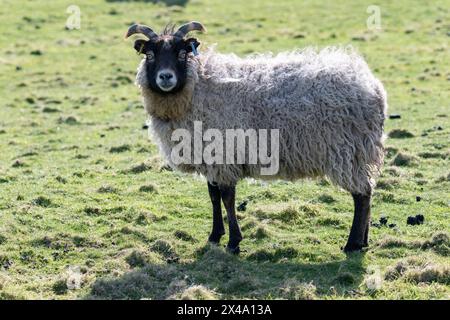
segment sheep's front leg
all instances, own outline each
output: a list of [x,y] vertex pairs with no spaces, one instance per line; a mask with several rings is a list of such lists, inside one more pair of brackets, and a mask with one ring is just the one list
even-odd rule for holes
[[229,241],[227,245],[227,249],[232,253],[237,254],[240,252],[239,244],[242,239],[241,232],[238,223],[235,210],[235,198],[236,186],[219,186],[222,200],[226,209],[229,226],[229,231],[230,235],[229,237]]
[[225,233],[225,231],[222,216],[221,203],[221,199],[220,190],[217,184],[215,184],[208,182],[208,187],[209,195],[211,200],[213,211],[213,222],[212,231],[210,235],[208,240],[213,243],[218,244],[221,238]]
[[370,211],[371,195],[352,194],[354,201],[354,216],[352,225],[348,241],[344,249],[345,252],[349,252],[361,250],[363,247],[368,246],[368,235],[369,229]]

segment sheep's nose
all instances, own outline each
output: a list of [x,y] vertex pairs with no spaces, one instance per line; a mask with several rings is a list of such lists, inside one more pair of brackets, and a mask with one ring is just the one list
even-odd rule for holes
[[177,82],[177,78],[176,73],[172,70],[168,69],[164,69],[159,71],[156,77],[156,82],[159,87],[162,91],[166,91],[166,92],[171,90],[176,86]]
[[166,73],[161,73],[159,74],[159,78],[164,81],[165,81],[169,80],[173,78],[173,74],[168,72],[164,72]]

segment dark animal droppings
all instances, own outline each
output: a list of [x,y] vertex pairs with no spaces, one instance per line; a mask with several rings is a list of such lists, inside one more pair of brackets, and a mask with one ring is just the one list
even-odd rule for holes
[[373,227],[380,228],[381,226],[379,223],[373,222],[371,224]]
[[407,219],[407,224],[410,225],[417,225],[417,222],[416,217],[412,216],[409,216]]
[[424,223],[424,216],[421,214],[419,214],[414,217],[415,216],[409,216],[407,219],[407,224],[410,225],[419,225]]
[[423,224],[424,222],[424,216],[421,214],[417,215],[416,214],[416,219],[418,223],[419,224]]
[[381,217],[379,220],[380,224],[382,225],[386,225],[388,220],[388,218],[386,217]]
[[242,211],[246,211],[246,207],[248,203],[247,201],[244,201],[237,207],[237,211],[244,212]]
[[401,117],[401,115],[399,114],[391,114],[390,116],[389,114],[389,119],[400,119]]

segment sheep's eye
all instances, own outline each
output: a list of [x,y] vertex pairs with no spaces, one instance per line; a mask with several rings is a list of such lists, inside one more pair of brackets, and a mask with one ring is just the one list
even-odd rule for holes
[[185,60],[186,56],[186,50],[182,50],[179,52],[178,59],[181,60]]
[[153,51],[151,51],[151,50],[147,52],[146,55],[147,59],[151,61],[153,61],[155,57]]

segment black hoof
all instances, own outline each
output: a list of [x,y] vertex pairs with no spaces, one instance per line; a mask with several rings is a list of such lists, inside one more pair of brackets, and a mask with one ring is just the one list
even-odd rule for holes
[[219,244],[220,242],[220,240],[223,235],[224,234],[212,234],[208,237],[208,241],[211,243],[215,244]]
[[233,247],[227,246],[226,248],[228,252],[232,254],[237,255],[240,253],[240,248],[239,246]]
[[344,250],[345,253],[357,252],[362,250],[363,248],[363,244],[349,243],[347,243],[343,250]]

